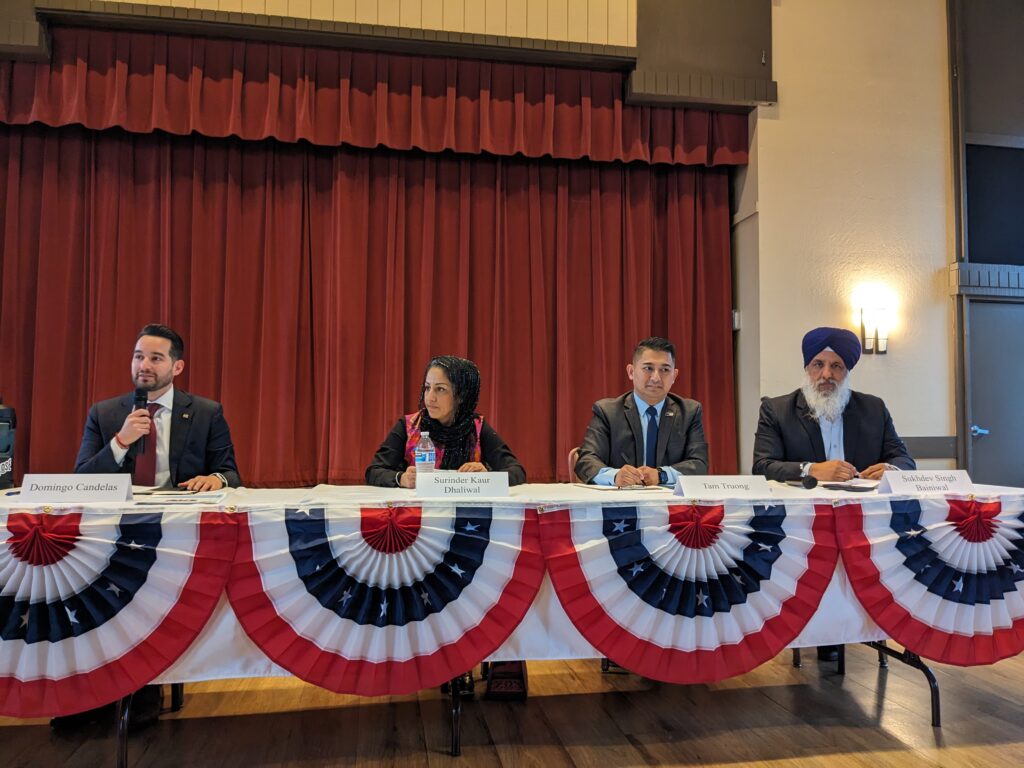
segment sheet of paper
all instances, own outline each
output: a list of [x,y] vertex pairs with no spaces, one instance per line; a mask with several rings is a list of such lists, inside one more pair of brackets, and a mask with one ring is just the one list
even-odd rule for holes
[[226,497],[228,490],[224,489],[216,491],[196,492],[179,489],[148,489],[140,493],[136,492],[136,503],[146,505],[176,505],[199,504],[218,504]]

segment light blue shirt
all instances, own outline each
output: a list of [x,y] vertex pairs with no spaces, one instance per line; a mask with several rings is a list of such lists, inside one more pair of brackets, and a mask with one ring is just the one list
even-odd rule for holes
[[845,461],[844,442],[843,420],[841,416],[834,421],[830,421],[823,416],[819,416],[818,419],[825,450],[826,460],[841,460]]
[[[643,401],[634,391],[633,395],[640,417],[642,432],[642,443],[646,450],[648,426],[651,418],[646,414],[649,404]],[[598,485],[615,486],[615,481],[619,468],[609,466],[601,469],[593,478],[593,483]],[[669,484],[674,484],[680,473],[671,466],[660,467],[666,473]],[[655,418],[660,425],[660,419],[666,400],[664,399],[654,406],[656,410]],[[645,455],[643,464],[647,464]]]

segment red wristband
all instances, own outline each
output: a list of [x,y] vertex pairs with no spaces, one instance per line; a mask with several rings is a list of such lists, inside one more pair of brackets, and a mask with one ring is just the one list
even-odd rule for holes
[[118,446],[125,450],[126,450],[130,447],[123,443],[120,439],[117,433],[114,434],[114,439]]

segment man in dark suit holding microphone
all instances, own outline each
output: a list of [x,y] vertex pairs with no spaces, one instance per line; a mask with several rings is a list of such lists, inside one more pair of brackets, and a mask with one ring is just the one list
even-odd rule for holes
[[151,324],[140,330],[133,355],[131,369],[135,392],[94,404],[89,413],[75,467],[77,473],[111,473],[130,472],[136,485],[182,488],[195,491],[218,490],[227,486],[237,487],[240,483],[230,432],[219,403],[175,389],[172,380],[184,370],[184,345],[180,336],[167,326]]
[[[237,487],[240,483],[230,432],[219,403],[175,389],[172,381],[184,370],[184,343],[176,332],[163,325],[149,324],[141,330],[136,341],[131,367],[135,392],[94,404],[89,412],[75,467],[76,473],[132,473],[133,484],[154,487],[175,487],[193,491],[214,491],[228,486]],[[132,728],[156,722],[162,706],[162,686],[148,685],[133,695],[129,717]],[[113,705],[55,719],[50,722],[56,728],[71,728],[85,725],[113,713]]]

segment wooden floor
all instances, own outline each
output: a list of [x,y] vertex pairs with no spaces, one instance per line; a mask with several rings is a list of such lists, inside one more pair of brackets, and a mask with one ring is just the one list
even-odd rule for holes
[[[177,766],[424,766],[446,768],[458,766],[687,766],[867,766],[947,766],[958,768],[1024,766],[1024,656],[986,668],[963,669],[933,665],[941,685],[944,728],[932,729],[925,680],[919,672],[893,661],[887,673],[878,669],[875,652],[863,646],[849,646],[845,678],[807,652],[803,669],[793,669],[787,652],[752,673],[714,685],[676,686],[654,683],[630,674],[601,674],[597,661],[530,663],[530,697],[528,703],[467,702],[463,717],[463,757],[449,758],[445,701],[436,690],[410,696],[370,699],[334,695],[290,679],[222,681],[187,686],[185,708],[129,739],[132,766],[158,768]],[[72,736],[54,734],[45,722],[0,719],[0,765],[78,768],[112,765],[113,729],[101,727]]]

